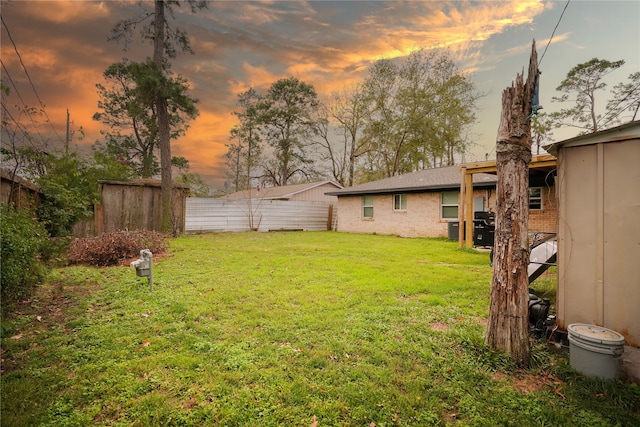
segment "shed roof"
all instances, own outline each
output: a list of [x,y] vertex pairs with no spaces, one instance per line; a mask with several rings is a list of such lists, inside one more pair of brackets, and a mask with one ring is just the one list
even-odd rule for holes
[[329,180],[315,182],[274,187],[270,187],[239,191],[239,192],[232,193],[223,197],[223,199],[234,200],[254,198],[271,199],[290,199],[295,195],[312,189],[318,187],[329,184],[333,186],[337,189],[342,189],[342,186]]
[[[417,192],[443,190],[447,189],[458,190],[460,186],[461,179],[458,165],[439,168],[433,168],[370,182],[341,190],[326,193],[326,194],[340,196],[370,194],[381,194],[395,192]],[[482,173],[478,173],[473,175],[473,182],[475,187],[491,187],[496,185],[498,178],[494,175]]]
[[12,181],[18,184],[35,192],[40,192],[39,186],[18,175],[13,173],[7,169],[3,168],[0,168],[0,177],[8,181]]
[[620,141],[636,138],[640,138],[640,120],[636,120],[616,127],[605,130],[579,136],[547,145],[543,147],[546,151],[556,156],[559,149],[565,147],[570,147],[600,143],[604,143]]

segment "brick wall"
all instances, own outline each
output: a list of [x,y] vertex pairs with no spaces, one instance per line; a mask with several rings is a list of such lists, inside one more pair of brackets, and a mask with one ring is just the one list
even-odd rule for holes
[[[395,235],[403,237],[448,237],[448,220],[440,218],[440,211],[441,199],[440,192],[431,192],[429,193],[421,193],[407,194],[407,209],[403,211],[393,211],[393,194],[373,195],[373,218],[363,218],[362,209],[362,196],[345,196],[339,197],[338,222],[337,231],[361,233],[371,233]],[[487,190],[474,190],[474,197],[487,197]],[[491,196],[494,197],[495,191],[491,191]]]
[[[363,218],[362,205],[362,196],[339,196],[337,230],[345,232],[386,234],[404,237],[448,237],[448,222],[457,220],[440,219],[440,211],[441,199],[440,192],[407,194],[407,209],[403,211],[393,211],[393,194],[373,195],[373,218]],[[542,187],[542,210],[530,211],[529,231],[533,232],[542,231],[555,232],[557,228],[557,203],[554,187]],[[483,197],[485,201],[485,207],[495,212],[495,189],[475,189],[474,197]]]
[[529,232],[557,232],[557,212],[558,210],[555,186],[547,186],[541,187],[542,205],[542,210],[530,210],[529,215]]

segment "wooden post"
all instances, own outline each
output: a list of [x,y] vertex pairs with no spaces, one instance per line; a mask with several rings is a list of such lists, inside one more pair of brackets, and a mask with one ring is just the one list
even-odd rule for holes
[[329,204],[328,209],[327,229],[329,231],[333,230],[332,229],[333,221],[333,204]]
[[473,248],[473,234],[474,226],[473,219],[474,215],[473,200],[474,195],[473,190],[473,175],[470,173],[465,173],[465,186],[466,190],[464,202],[465,207],[464,211],[465,231],[465,244],[466,248]]
[[523,81],[523,75],[518,74],[514,83],[503,91],[501,120],[498,131],[496,151],[497,157],[496,223],[493,265],[493,275],[486,340],[491,349],[507,352],[518,365],[528,366],[530,354],[528,314],[528,274],[527,269],[529,262],[528,225],[528,198],[529,176],[528,166],[531,160],[531,128],[532,101],[538,78],[537,53],[533,41],[526,85]]
[[459,228],[458,226],[459,233],[458,240],[459,244],[459,248],[463,248],[464,242],[464,221],[465,217],[464,212],[465,208],[466,178],[466,167],[462,165],[461,170],[461,184],[458,203],[458,216]]

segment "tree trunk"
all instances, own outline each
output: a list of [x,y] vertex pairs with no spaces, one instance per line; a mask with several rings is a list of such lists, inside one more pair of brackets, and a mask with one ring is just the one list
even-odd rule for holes
[[528,308],[529,297],[527,268],[529,263],[528,223],[529,212],[528,203],[529,176],[528,165],[531,160],[531,124],[532,100],[538,76],[537,57],[534,40],[529,66],[527,82],[523,84],[523,75],[518,73],[515,84],[503,90],[502,103],[502,111],[496,146],[497,160],[496,225],[493,263],[493,273],[486,341],[492,349],[506,352],[519,365],[528,367],[530,354],[529,339]]
[[[172,182],[171,159],[169,116],[167,110],[167,103],[162,93],[162,90],[158,90],[155,96],[155,101],[158,127],[161,167],[162,218],[161,232],[171,232],[175,235],[177,231],[173,228],[172,207]],[[166,23],[165,14],[165,6],[163,0],[155,0],[154,43],[154,61],[160,70],[164,70],[163,66],[164,58],[165,28]]]

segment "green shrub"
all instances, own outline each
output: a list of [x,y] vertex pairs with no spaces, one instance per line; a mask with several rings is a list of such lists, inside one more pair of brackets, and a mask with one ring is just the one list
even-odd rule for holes
[[48,246],[49,236],[43,226],[31,217],[27,211],[20,211],[3,203],[0,207],[0,269],[1,295],[4,303],[11,302],[29,295],[35,284],[41,282],[47,272],[41,257]]
[[119,231],[108,233],[104,233],[96,237],[89,238],[75,239],[70,243],[68,255],[68,261],[73,264],[87,264],[95,266],[108,266],[115,265],[124,260],[138,256],[141,249],[149,249],[153,254],[165,252],[165,236],[158,232],[143,230],[135,231]]

